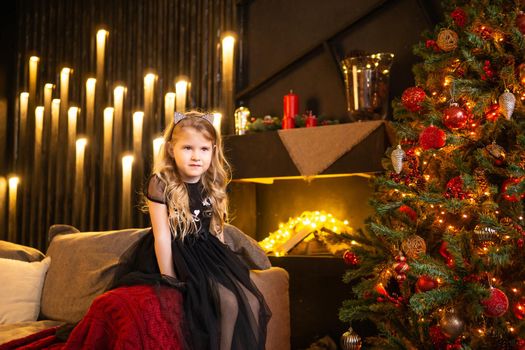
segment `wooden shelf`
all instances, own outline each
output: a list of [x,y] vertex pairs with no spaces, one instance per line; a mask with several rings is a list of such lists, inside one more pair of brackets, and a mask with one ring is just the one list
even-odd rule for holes
[[[301,177],[301,173],[290,156],[277,131],[267,131],[253,134],[224,136],[224,147],[227,158],[231,163],[234,180],[249,179],[274,178]],[[390,144],[387,135],[387,129],[385,123],[380,123],[369,135],[336,160],[317,176],[328,176],[361,173],[370,173],[382,171],[381,160],[386,149]],[[352,140],[352,130],[358,127],[358,122],[338,125],[348,133],[348,140]],[[311,147],[332,147],[333,140],[327,138],[312,144]],[[320,129],[327,127],[321,126],[312,129]]]

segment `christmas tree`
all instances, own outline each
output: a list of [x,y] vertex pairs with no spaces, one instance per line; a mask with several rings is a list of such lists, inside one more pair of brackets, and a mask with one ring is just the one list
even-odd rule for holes
[[474,0],[470,1],[447,1],[443,6],[446,19],[431,32],[424,34],[425,40],[415,46],[414,51],[423,60],[413,67],[416,85],[405,90],[400,100],[393,101],[394,119],[391,123],[397,134],[396,144],[387,153],[384,175],[375,178],[372,204],[376,212],[367,222],[366,230],[338,237],[356,242],[343,256],[350,267],[344,276],[345,282],[352,283],[354,295],[344,302],[340,311],[340,320],[350,323],[368,319],[377,326],[377,335],[363,340],[367,348],[390,349],[525,349],[525,261],[523,203],[525,195],[525,86],[525,13],[525,1],[497,0]]

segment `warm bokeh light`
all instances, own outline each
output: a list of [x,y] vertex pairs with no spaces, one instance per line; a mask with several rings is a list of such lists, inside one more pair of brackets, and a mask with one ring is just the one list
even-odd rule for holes
[[[267,238],[259,242],[260,246],[268,253],[272,253],[276,256],[281,256],[286,255],[288,251],[301,241],[308,241],[314,238],[313,232],[322,239],[331,234],[338,234],[343,232],[351,234],[354,230],[348,224],[348,220],[342,221],[333,217],[333,215],[324,211],[305,211],[299,216],[291,219],[285,223],[280,223],[278,229],[270,234]],[[338,244],[325,241],[329,250],[334,254],[350,246],[344,243]],[[358,243],[354,241],[350,244],[354,245]]]

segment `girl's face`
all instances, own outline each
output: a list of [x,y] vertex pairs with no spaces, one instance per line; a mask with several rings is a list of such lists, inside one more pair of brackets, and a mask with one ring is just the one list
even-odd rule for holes
[[174,159],[181,177],[184,182],[191,183],[195,183],[199,181],[201,177],[208,169],[211,163],[213,152],[213,142],[205,138],[203,134],[192,127],[183,127],[180,131],[175,142],[171,142],[170,145],[171,149],[169,153]]

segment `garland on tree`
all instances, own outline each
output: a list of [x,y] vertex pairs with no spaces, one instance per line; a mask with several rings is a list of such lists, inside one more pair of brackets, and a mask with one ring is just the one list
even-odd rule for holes
[[[387,169],[385,175],[375,179],[372,203],[376,214],[367,220],[367,229],[350,235],[358,243],[351,248],[351,268],[345,273],[344,280],[353,283],[354,298],[345,301],[340,310],[340,320],[347,322],[369,319],[377,325],[378,336],[365,339],[366,348],[389,349],[525,349],[525,267],[523,201],[525,194],[525,40],[525,2],[505,0],[446,1],[444,21],[413,49],[423,61],[414,66],[415,86],[407,89],[399,101],[394,101],[394,124],[399,142],[385,162]],[[337,235],[334,239],[350,239],[344,235]]]

